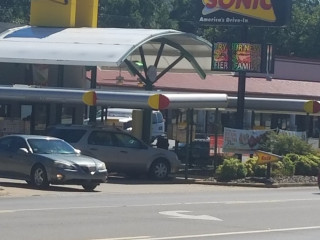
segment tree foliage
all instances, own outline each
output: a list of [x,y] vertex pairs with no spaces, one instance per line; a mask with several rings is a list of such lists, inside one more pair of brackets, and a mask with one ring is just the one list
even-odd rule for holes
[[[236,41],[241,39],[243,31],[242,27],[232,26],[199,26],[197,17],[195,13],[199,11],[199,0],[103,0],[99,0],[98,27],[146,28],[170,28],[192,33],[196,34],[210,41]],[[276,55],[301,57],[308,58],[320,58],[320,0],[293,0],[292,15],[291,23],[287,26],[283,27],[249,27],[247,39],[251,42],[264,42],[273,43]],[[31,0],[1,0],[0,9],[0,22],[7,22],[25,24],[29,24],[30,4]]]
[[30,1],[32,0],[1,0],[0,7],[0,22],[8,22],[18,24],[28,24],[29,22],[30,8]]
[[172,6],[169,0],[160,1],[156,0],[99,0],[99,21],[98,23],[99,27],[113,27],[136,28],[151,28],[155,29],[164,28],[175,28],[174,21],[171,20],[169,16]]
[[276,154],[281,156],[285,156],[287,154],[293,154],[306,155],[310,153],[315,153],[315,151],[310,144],[300,138],[297,137],[284,134],[278,134],[274,132],[269,132],[265,141],[260,145],[262,150]]

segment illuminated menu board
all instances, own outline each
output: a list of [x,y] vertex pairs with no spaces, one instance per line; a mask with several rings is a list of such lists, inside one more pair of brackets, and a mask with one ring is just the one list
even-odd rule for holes
[[[247,72],[255,72],[259,73],[272,72],[271,66],[273,68],[272,60],[274,59],[270,58],[270,52],[267,59],[267,50],[270,51],[270,47],[263,46],[262,44],[244,43],[233,43],[220,42],[213,43],[212,60],[211,70],[216,71],[227,71],[238,72],[242,71]],[[266,64],[268,60],[268,66]]]
[[257,72],[261,72],[261,45],[259,44],[237,43],[232,43],[232,66],[231,71],[236,71],[236,72],[240,71]]
[[212,70],[223,71],[230,71],[230,67],[229,54],[230,56],[229,44],[224,42],[218,42],[213,44],[213,53],[212,66]]

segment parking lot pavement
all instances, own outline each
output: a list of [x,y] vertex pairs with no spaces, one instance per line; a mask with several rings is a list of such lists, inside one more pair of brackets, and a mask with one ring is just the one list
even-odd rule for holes
[[[114,175],[109,178],[106,185],[102,184],[96,190],[96,192],[105,191],[109,191],[113,192],[116,190],[112,187],[117,185],[117,191],[126,191],[132,189],[132,184],[140,187],[154,185],[162,186],[168,190],[168,185],[187,184],[191,184],[212,185],[230,187],[230,186],[247,187],[256,187],[271,188],[288,187],[311,186],[317,186],[317,182],[305,183],[298,183],[278,184],[280,183],[272,184],[255,183],[227,182],[219,182],[211,180],[207,175],[191,174],[186,175],[182,172],[166,180],[160,181],[152,180],[145,178],[128,178],[121,176]],[[62,185],[58,186],[56,185],[50,186],[48,190],[38,190],[33,188],[24,181],[18,180],[4,179],[0,178],[0,197],[20,197],[27,196],[52,195],[68,192],[84,192],[82,186],[76,185]],[[137,189],[133,190],[137,192]]]
[[[0,177],[0,197],[23,197],[45,195],[56,195],[61,193],[72,192],[84,192],[82,186],[78,185],[52,185],[46,190],[41,190],[35,189],[24,181],[20,180],[4,179]],[[120,188],[124,191],[126,191],[125,185],[129,187],[127,188],[132,188],[132,185],[142,186],[145,185],[147,186],[156,184],[166,186],[170,185],[183,184],[190,184],[196,181],[193,179],[189,179],[187,180],[181,177],[173,177],[167,180],[162,181],[150,180],[146,178],[139,178],[135,179],[115,176],[109,178],[107,183],[99,185],[95,192],[106,191],[114,191],[113,186],[124,186]]]
[[18,180],[6,179],[0,178],[0,197],[26,197],[30,196],[49,195],[53,195],[57,193],[58,192],[83,192],[83,188],[81,186],[73,185],[68,187],[66,186],[50,186],[48,190],[41,190],[35,189],[24,181]]

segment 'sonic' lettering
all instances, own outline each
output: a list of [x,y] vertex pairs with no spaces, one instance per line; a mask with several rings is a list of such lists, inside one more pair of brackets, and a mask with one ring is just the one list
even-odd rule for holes
[[245,9],[256,9],[260,6],[262,9],[266,10],[270,10],[272,7],[271,0],[206,0],[204,1],[207,8],[214,8],[219,7],[223,9],[228,9],[232,7],[233,6],[235,6],[235,9],[239,9],[242,5]]

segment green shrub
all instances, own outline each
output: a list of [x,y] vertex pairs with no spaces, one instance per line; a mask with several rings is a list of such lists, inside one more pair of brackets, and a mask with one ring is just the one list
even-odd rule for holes
[[286,157],[286,156],[280,161],[284,164],[283,165],[282,175],[289,176],[293,176],[295,173],[295,165],[293,161],[289,158]]
[[245,178],[247,174],[247,170],[244,164],[243,163],[239,163],[237,166],[237,178]]
[[305,156],[309,157],[307,158],[309,159],[318,165],[319,169],[320,167],[320,156],[316,154],[309,154]]
[[271,163],[271,175],[272,177],[284,175],[282,173],[284,168],[284,164],[280,161],[276,162]]
[[295,174],[298,175],[312,176],[316,176],[318,172],[318,167],[319,167],[318,163],[313,161],[313,160],[308,158],[308,156],[301,156],[299,160],[296,162],[295,163]]
[[295,172],[295,165],[290,159],[287,155],[280,161],[272,163],[272,167],[271,174],[272,177],[279,176],[293,176]]
[[309,144],[305,141],[295,136],[291,136],[283,134],[278,134],[272,131],[273,132],[268,133],[266,137],[266,140],[262,142],[260,146],[263,151],[271,152],[275,154],[283,156],[290,153],[291,154],[295,154],[304,155],[311,154],[309,153],[315,154],[315,150],[313,149],[311,144]]
[[259,177],[266,177],[267,171],[267,165],[265,164],[263,165],[256,165],[254,169],[254,176]]
[[288,155],[287,153],[285,157],[291,161],[293,162],[297,162],[300,158],[301,156],[298,154],[293,153],[289,153]]
[[252,157],[254,158],[249,158],[244,164],[245,168],[246,166],[247,172],[247,176],[255,176],[254,174],[256,165],[258,158],[256,157]]
[[227,181],[235,179],[237,179],[245,177],[247,174],[247,170],[243,163],[240,162],[239,159],[233,158],[229,158],[231,159],[225,159],[222,165],[219,166],[216,172],[219,179]]

